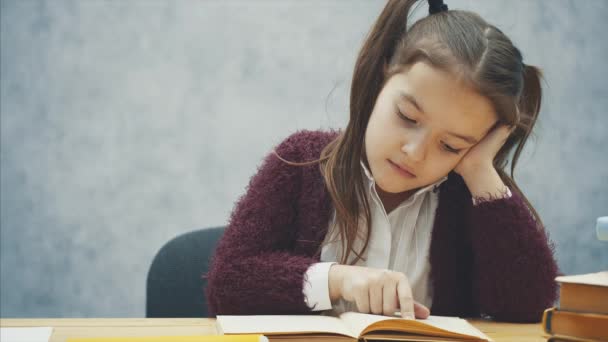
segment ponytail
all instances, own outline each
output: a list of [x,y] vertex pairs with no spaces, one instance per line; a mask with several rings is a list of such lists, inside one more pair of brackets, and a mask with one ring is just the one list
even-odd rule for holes
[[[494,160],[495,166],[501,178],[506,185],[517,192],[527,205],[540,228],[542,226],[542,222],[538,213],[527,199],[514,181],[514,170],[528,138],[531,134],[540,112],[542,96],[542,89],[541,85],[542,73],[540,69],[534,66],[523,64],[523,87],[517,107],[519,119],[513,132],[506,142],[497,154]],[[510,177],[504,170],[507,158],[505,158],[514,145],[517,145],[512,157],[510,171]],[[500,165],[496,164],[501,161]]]
[[377,96],[382,88],[386,69],[396,49],[397,41],[403,37],[407,27],[407,21],[411,8],[418,0],[389,0],[366,39],[356,60],[351,87],[350,110],[351,119],[365,117],[365,123],[371,112]]
[[517,127],[515,128],[521,130],[521,137],[520,142],[515,150],[511,166],[511,175],[513,175],[515,166],[519,158],[521,152],[537,120],[540,111],[542,96],[541,80],[542,74],[538,68],[533,66],[524,64],[523,73],[523,78],[524,82],[522,91],[518,105],[519,117],[519,122]]

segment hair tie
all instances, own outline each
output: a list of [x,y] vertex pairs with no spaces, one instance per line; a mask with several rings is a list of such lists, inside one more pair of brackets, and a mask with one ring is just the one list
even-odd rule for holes
[[443,0],[428,0],[429,6],[429,13],[430,15],[449,10],[447,4],[444,4]]

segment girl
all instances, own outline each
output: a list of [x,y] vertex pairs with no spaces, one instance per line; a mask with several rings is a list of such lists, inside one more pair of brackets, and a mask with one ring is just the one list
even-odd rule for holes
[[[233,211],[228,228],[219,243],[209,271],[207,296],[212,314],[300,314],[333,309],[337,312],[349,310],[390,316],[398,309],[403,317],[426,318],[429,314],[471,317],[489,316],[497,320],[535,322],[556,298],[555,276],[558,270],[540,218],[512,178],[513,170],[540,111],[541,93],[539,68],[525,64],[519,51],[502,32],[472,12],[450,10],[440,1],[429,1],[429,15],[407,28],[407,18],[417,0],[389,0],[365,41],[356,61],[351,89],[350,120],[344,132],[301,131],[288,137],[267,157]],[[504,170],[511,155],[511,178]]]

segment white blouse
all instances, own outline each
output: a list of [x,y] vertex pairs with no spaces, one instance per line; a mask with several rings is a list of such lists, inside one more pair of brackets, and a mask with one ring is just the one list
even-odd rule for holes
[[[431,236],[439,195],[438,191],[433,191],[446,180],[447,176],[432,184],[420,189],[387,215],[376,189],[374,180],[370,172],[362,161],[362,167],[368,182],[367,193],[373,224],[368,247],[363,255],[364,259],[360,259],[355,265],[403,272],[408,278],[415,300],[430,308],[432,303],[432,289],[429,282],[430,263],[428,258]],[[317,311],[333,309],[336,314],[347,311],[358,311],[355,302],[339,301],[332,306],[329,296],[328,279],[330,266],[340,260],[341,255],[341,243],[337,241],[326,245],[322,249],[320,262],[313,265],[306,271],[303,291],[307,305],[313,310]],[[361,230],[363,231],[354,243],[355,250],[359,251],[362,246],[366,226],[363,220]],[[325,241],[331,241],[330,233],[336,224],[334,211]],[[355,260],[355,256],[351,254],[349,261]]]

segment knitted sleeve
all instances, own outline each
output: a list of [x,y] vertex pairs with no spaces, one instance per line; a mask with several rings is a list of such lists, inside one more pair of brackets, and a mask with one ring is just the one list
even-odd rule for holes
[[[306,313],[310,311],[304,300],[302,290],[305,273],[309,266],[318,261],[312,258],[292,253],[290,249],[295,243],[295,229],[294,224],[297,213],[296,201],[301,189],[301,167],[288,165],[271,153],[264,160],[257,172],[251,179],[245,193],[238,201],[231,215],[227,229],[218,244],[207,275],[208,283],[206,294],[209,305],[209,311],[212,315],[223,314],[287,314]],[[291,135],[274,150],[283,158],[290,161],[298,161],[301,153],[299,146],[306,143],[306,132],[302,131]]]
[[473,293],[476,294],[481,313],[491,316],[497,320],[519,322],[537,322],[541,319],[543,310],[552,306],[557,296],[557,286],[554,280],[558,273],[558,269],[553,253],[553,247],[548,238],[543,227],[538,224],[520,195],[515,190],[510,197],[485,201],[471,207],[469,217],[474,258]]

